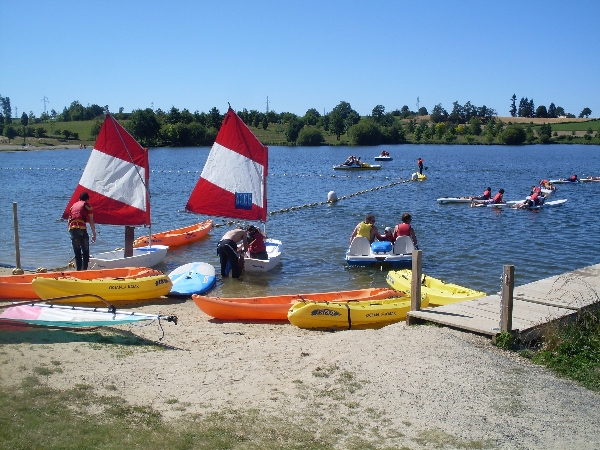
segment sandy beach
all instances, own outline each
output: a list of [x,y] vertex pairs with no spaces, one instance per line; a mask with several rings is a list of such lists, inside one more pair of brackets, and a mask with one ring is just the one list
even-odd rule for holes
[[[58,389],[81,384],[91,385],[98,395],[118,395],[135,405],[152,405],[167,420],[226,409],[259,411],[264,417],[310,420],[316,433],[340,432],[339,448],[347,448],[348,439],[359,437],[377,447],[440,448],[566,448],[591,449],[600,447],[600,395],[561,378],[516,354],[493,346],[488,338],[436,326],[407,326],[402,322],[377,330],[325,332],[303,330],[286,323],[243,323],[215,321],[200,311],[192,301],[165,300],[135,307],[140,312],[178,315],[180,324],[163,323],[164,337],[156,324],[145,327],[121,326],[81,332],[0,325],[1,361],[0,383],[5,387],[16,386],[41,367],[60,366],[62,370],[43,377],[43,382]],[[10,269],[2,268],[0,274],[10,274]]]

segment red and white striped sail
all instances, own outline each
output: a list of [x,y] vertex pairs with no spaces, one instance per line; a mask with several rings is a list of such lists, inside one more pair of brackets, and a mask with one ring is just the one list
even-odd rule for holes
[[79,195],[84,191],[88,192],[90,198],[89,202],[93,208],[93,218],[95,223],[100,224],[133,226],[150,225],[150,212],[149,195],[147,190],[149,173],[148,151],[141,146],[111,115],[107,114],[91,154],[78,185],[63,214],[63,218],[68,218],[71,206],[79,200]]
[[203,170],[186,206],[187,211],[214,216],[218,216],[252,220],[266,221],[267,200],[266,195],[266,180],[268,168],[268,147],[263,145],[230,107],[225,118],[209,154]]

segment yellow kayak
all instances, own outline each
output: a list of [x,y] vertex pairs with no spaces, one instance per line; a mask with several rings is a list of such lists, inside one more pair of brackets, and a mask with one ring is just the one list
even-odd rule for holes
[[[171,291],[172,283],[168,276],[161,273],[156,275],[128,278],[116,278],[108,277],[85,280],[69,277],[57,277],[51,278],[35,277],[32,282],[32,286],[35,292],[41,299],[45,299],[82,294],[94,294],[100,296],[109,302],[122,301],[132,301],[152,299],[166,295]],[[83,297],[64,301],[70,303],[97,302],[97,299]]]
[[400,297],[391,299],[364,301],[326,302],[301,301],[293,305],[288,312],[288,319],[292,324],[301,328],[314,329],[355,329],[378,328],[404,320],[411,307],[410,297]]
[[[438,279],[423,274],[421,288],[422,300],[427,299],[430,306],[442,306],[462,301],[474,299],[486,296],[484,292],[477,291],[454,284],[448,283]],[[394,289],[410,294],[412,275],[412,271],[408,269],[403,270],[389,271],[386,279],[387,283]]]

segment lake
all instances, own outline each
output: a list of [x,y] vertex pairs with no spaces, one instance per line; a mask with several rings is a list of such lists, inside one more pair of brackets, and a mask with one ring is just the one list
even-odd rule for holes
[[[596,146],[559,145],[501,146],[411,145],[369,147],[269,147],[268,212],[301,207],[267,216],[266,234],[283,242],[282,264],[272,272],[261,274],[245,273],[240,280],[219,280],[212,294],[222,296],[251,296],[353,289],[385,286],[385,270],[345,266],[344,257],[353,228],[369,212],[375,214],[379,230],[397,224],[405,211],[411,213],[420,248],[423,252],[423,270],[425,274],[492,294],[499,291],[503,264],[515,265],[515,284],[519,285],[600,262],[599,182],[558,186],[554,199],[567,198],[565,205],[536,210],[502,210],[491,208],[470,208],[468,204],[438,205],[437,197],[479,195],[489,185],[494,193],[504,187],[506,200],[522,200],[539,180],[571,176],[600,175],[600,148]],[[18,202],[21,263],[24,268],[54,268],[64,266],[73,256],[66,224],[60,217],[80,178],[91,149],[14,152],[0,152],[0,263],[15,265],[12,202]],[[153,231],[158,232],[189,225],[207,218],[185,212],[185,205],[207,158],[210,148],[156,148],[150,150],[150,182]],[[212,229],[209,237],[190,246],[173,249],[158,268],[167,272],[182,264],[193,261],[204,261],[219,267],[216,251],[217,242],[232,225]],[[371,164],[384,148],[390,152],[393,161],[381,162],[382,170],[357,172],[333,171],[332,165],[341,163],[352,154]],[[97,225],[98,241],[90,246],[92,254],[124,246],[124,227]],[[426,181],[389,185],[394,182],[409,179],[419,157],[424,159]],[[339,198],[361,191],[367,192],[329,204],[325,203],[329,191],[335,191]],[[136,237],[147,233],[147,229],[137,228]],[[215,224],[226,224],[228,219],[215,218]]]

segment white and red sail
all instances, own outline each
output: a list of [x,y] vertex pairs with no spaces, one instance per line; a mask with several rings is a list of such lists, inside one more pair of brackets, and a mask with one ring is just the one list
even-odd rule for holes
[[101,224],[133,226],[150,225],[150,209],[148,187],[149,168],[148,153],[111,115],[107,114],[79,183],[64,212],[62,218],[68,218],[71,206],[79,200],[79,195],[85,191],[91,196],[89,202],[93,208],[94,223]]
[[225,116],[223,123],[212,147],[201,175],[186,205],[187,210],[196,213],[249,220],[260,220],[265,222],[267,213],[266,182],[268,167],[268,147],[262,144],[234,111],[230,108]]

